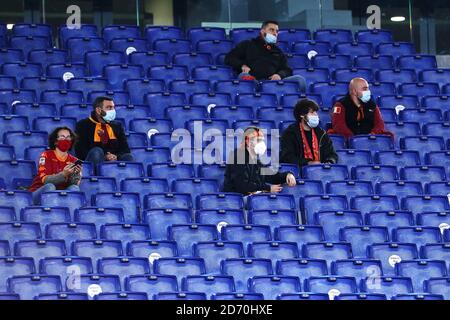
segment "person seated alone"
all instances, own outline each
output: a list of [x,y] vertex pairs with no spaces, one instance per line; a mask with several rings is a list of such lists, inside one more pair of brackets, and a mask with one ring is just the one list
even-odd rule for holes
[[28,190],[32,192],[33,204],[38,205],[40,201],[40,195],[43,193],[57,190],[76,191],[80,191],[79,187],[82,175],[82,166],[76,163],[78,159],[69,153],[76,141],[76,136],[70,128],[66,127],[57,127],[49,136],[49,146],[50,150],[44,151],[40,156],[38,164],[38,172]]
[[244,136],[240,147],[234,150],[233,158],[228,160],[225,171],[224,192],[235,192],[243,194],[245,196],[261,192],[266,192],[277,193],[283,190],[282,184],[286,184],[291,187],[296,185],[296,180],[294,175],[290,172],[274,172],[268,168],[264,168],[258,157],[262,155],[266,152],[266,146],[263,133],[258,127],[248,127],[244,132]]
[[348,94],[344,97],[335,103],[332,113],[332,128],[327,132],[330,134],[340,134],[348,138],[354,135],[375,134],[381,134],[393,136],[391,132],[385,130],[384,122],[379,108],[376,103],[372,100],[368,82],[362,78],[355,78],[350,81]]
[[239,79],[244,80],[271,80],[296,81],[299,85],[301,92],[306,92],[306,81],[301,75],[293,75],[292,69],[288,65],[286,56],[280,48],[276,45],[279,27],[277,21],[267,21],[262,24],[259,36],[255,38],[241,42],[226,55],[225,60],[225,64],[231,66],[239,75]]
[[296,122],[290,125],[283,133],[281,139],[281,143],[280,162],[296,164],[300,167],[307,165],[321,164],[322,163],[335,164],[338,160],[338,156],[335,151],[332,141],[328,135],[323,129],[319,127],[319,117],[317,113],[319,107],[315,101],[308,99],[302,99],[297,102],[294,108],[294,117]]

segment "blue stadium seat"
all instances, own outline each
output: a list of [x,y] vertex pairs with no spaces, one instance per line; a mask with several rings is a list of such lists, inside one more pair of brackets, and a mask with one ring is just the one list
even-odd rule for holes
[[199,258],[178,258],[161,258],[155,261],[153,266],[154,268],[154,274],[158,275],[162,274],[167,275],[173,275],[178,277],[178,282],[181,286],[181,280],[183,277],[195,275],[201,275],[206,273],[205,264],[203,259]]
[[[380,108],[387,108],[396,109],[397,106],[403,106],[408,109],[414,109],[419,107],[419,101],[417,97],[408,95],[407,96],[401,95],[389,95],[385,96],[380,96],[378,100],[378,105],[379,103]],[[387,73],[391,70],[386,70]]]
[[[426,154],[425,155],[425,162],[426,164],[442,166],[449,167],[450,156],[450,152],[442,151],[433,151]],[[450,174],[450,170],[448,173]]]
[[168,228],[172,225],[179,224],[177,225],[192,223],[191,212],[189,209],[170,209],[156,209],[146,210],[143,214],[143,218],[145,223],[152,227],[152,239],[166,239],[168,235]]
[[[0,206],[0,222],[9,222],[18,220],[16,217],[15,207]],[[24,220],[19,220],[22,221]]]
[[64,240],[23,240],[21,241],[17,241],[14,246],[14,255],[16,256],[29,257],[33,258],[35,262],[37,268],[39,265],[39,261],[44,258],[49,257],[55,257],[66,256],[67,252]]
[[148,44],[145,39],[139,38],[115,38],[117,39],[112,39],[109,43],[109,48],[114,51],[117,51],[125,53],[126,55],[130,55],[134,52],[146,52],[148,48]]
[[80,63],[67,63],[63,64],[51,64],[47,66],[46,72],[46,76],[49,77],[60,78],[66,82],[74,77],[81,78],[86,76],[86,68],[84,64]]
[[[314,56],[311,60],[312,60],[312,66],[316,68],[325,68],[331,71],[338,69],[347,69],[352,67],[352,61],[351,56],[347,55],[336,55],[334,54],[326,55],[319,54]],[[341,80],[344,81],[346,80]]]
[[27,257],[0,257],[0,288],[1,292],[7,292],[7,281],[9,277],[24,275],[34,274],[36,272],[33,258]]
[[353,39],[352,33],[350,30],[340,29],[319,29],[314,32],[314,39],[317,41],[324,41],[329,42],[333,44],[341,42],[351,42]]
[[200,165],[198,169],[198,176],[202,178],[208,178],[215,179],[219,184],[220,189],[222,189],[224,176],[226,166],[223,162],[222,164]]
[[118,223],[122,223],[125,221],[124,216],[123,209],[119,208],[112,208],[90,207],[81,208],[76,210],[74,216],[74,222],[79,223],[95,223],[99,232],[100,225],[107,224]]
[[106,91],[108,88],[108,84],[107,79],[101,78],[94,78],[88,77],[86,78],[73,78],[68,81],[67,84],[68,89],[73,90],[79,90],[84,92],[97,91]]
[[278,36],[278,40],[281,41],[285,41],[291,44],[295,42],[307,40],[311,40],[311,34],[310,30],[306,29],[294,28],[283,28],[279,30]]
[[302,280],[312,277],[323,276],[328,275],[328,269],[327,264],[325,260],[309,259],[286,259],[277,261],[276,270],[278,274],[288,276],[293,276],[298,277]]
[[292,54],[288,53],[290,54],[286,54],[287,62],[288,60],[288,65],[291,69],[308,68],[310,65],[310,61],[308,57],[304,54]]
[[210,65],[214,64],[213,61],[212,56],[208,53],[202,53],[192,52],[190,53],[178,53],[173,56],[172,60],[174,65],[179,65],[186,66],[190,72],[193,68],[200,66]]
[[15,36],[25,36],[29,35],[34,36],[40,36],[50,38],[52,37],[52,30],[50,25],[46,24],[36,24],[22,23],[18,23],[13,26],[12,30],[12,34]]
[[[116,104],[121,105],[128,105],[130,102],[129,94],[125,91],[120,90],[122,91],[116,90],[117,91],[107,90],[102,90],[98,91],[90,91],[87,95],[87,102],[91,104],[98,96],[104,96],[108,97],[113,100]],[[123,121],[124,126],[126,125],[126,121]],[[120,121],[120,119],[116,119],[116,121]]]
[[100,237],[101,239],[116,240],[121,240],[123,244],[128,243],[134,240],[146,240],[151,238],[150,229],[148,225],[142,224],[106,224],[101,226]]
[[379,243],[386,242],[390,240],[388,229],[385,227],[379,227],[357,226],[353,227],[345,227],[340,230],[340,240],[350,243],[352,246],[352,253],[354,258],[365,258],[367,255],[367,247],[373,243]]
[[[127,178],[135,178],[144,177],[145,173],[142,163],[136,162],[112,162],[108,163],[106,162],[99,165],[98,168],[99,175],[105,177],[115,178],[117,185],[121,181]],[[110,192],[115,190],[105,190],[102,192]]]
[[10,146],[1,144],[0,147],[0,160],[3,161],[7,160],[8,161],[14,160],[15,156],[14,146]]
[[445,194],[449,194],[450,188],[450,182],[446,181],[448,182],[432,182],[425,184],[425,194],[430,195],[437,194],[441,193],[441,192]]
[[316,212],[323,211],[340,211],[348,209],[348,201],[346,197],[341,195],[308,195],[301,199],[302,217],[302,223],[306,223],[310,224],[314,222],[314,216]]
[[25,60],[24,57],[22,50],[18,49],[4,48],[0,48],[0,62],[1,64],[11,62],[21,62]]
[[405,95],[414,95],[420,98],[431,95],[437,95],[440,93],[440,89],[438,84],[437,83],[427,82],[418,82],[416,83],[404,83],[399,85],[398,89],[400,94]]
[[145,258],[127,257],[125,258],[103,258],[98,261],[98,272],[102,274],[107,274],[118,275],[121,281],[124,287],[125,282],[125,278],[132,275],[151,274],[149,260]]
[[373,73],[371,69],[361,68],[335,68],[333,75],[334,73],[333,80],[335,81],[339,81],[343,82],[347,81],[350,82],[353,78],[360,77],[365,79],[370,82],[374,79]]
[[275,261],[289,259],[296,259],[300,257],[299,249],[296,243],[292,242],[273,242],[254,242],[248,246],[248,256],[255,258],[262,258],[271,257],[275,268]]
[[[406,150],[393,150],[391,151],[380,151],[375,153],[375,163],[383,165],[411,166],[417,165],[421,164],[420,154],[416,151]],[[410,123],[410,128],[407,128],[409,124],[404,123],[400,125],[402,128],[401,130],[409,131],[409,130],[413,131],[419,128],[419,125],[416,123]],[[391,130],[393,128],[388,127],[388,130]],[[393,134],[399,134],[398,133]]]
[[[15,190],[14,186],[15,180],[22,179],[29,179],[35,176],[37,171],[36,170],[36,166],[34,161],[13,160],[11,161],[0,161],[0,176],[3,180],[6,185],[7,189]],[[18,154],[18,159],[23,158],[24,155]],[[17,147],[21,146],[18,141]]]
[[68,51],[64,50],[54,49],[39,49],[35,50],[29,51],[28,57],[28,61],[33,63],[37,63],[41,64],[42,68],[46,69],[48,65],[53,64],[62,64],[67,62],[65,61],[69,61],[68,56]]
[[139,221],[141,203],[140,198],[138,193],[126,192],[105,192],[94,194],[92,201],[92,205],[97,206],[102,206],[107,203],[109,207],[115,207],[122,208],[124,213],[126,222],[134,222]]
[[40,294],[34,299],[37,300],[67,300],[65,301],[72,300],[89,300],[88,295],[87,293],[60,293],[50,294],[42,293],[44,294]]
[[331,262],[336,260],[349,259],[353,258],[350,243],[345,243],[317,242],[311,242],[303,245],[302,253],[302,257],[307,258],[315,259],[326,260],[329,270],[331,266]]
[[415,243],[419,247],[422,245],[434,243],[438,243],[442,242],[442,238],[440,230],[438,227],[423,227],[399,227],[393,230],[393,240],[399,242],[411,243]]
[[148,300],[148,296],[146,293],[142,292],[118,292],[116,293],[101,293],[95,296],[93,300],[110,300],[114,301],[129,300],[144,300],[142,301]]
[[423,55],[417,54],[419,55],[406,55],[402,56],[397,59],[397,63],[398,67],[402,69],[407,68],[416,70],[418,72],[427,69],[436,69],[437,67],[436,57],[433,55]]
[[217,105],[230,105],[232,101],[230,95],[226,93],[215,93],[209,92],[211,93],[193,93],[190,97],[190,103],[194,105],[208,106],[212,104]]
[[198,292],[202,292],[206,294],[208,298],[215,293],[230,292],[235,292],[234,278],[230,276],[219,276],[221,275],[213,276],[201,276],[198,275],[194,276],[188,276],[183,279],[182,284],[182,291]]
[[62,106],[61,105],[60,112],[61,116],[66,117],[73,117],[77,119],[78,121],[83,119],[87,117],[89,115],[90,111],[92,108],[92,106],[84,103],[85,104],[66,104]]
[[317,82],[311,85],[311,92],[322,95],[323,107],[331,107],[332,105],[333,96],[340,95],[345,95],[348,90],[348,83],[344,82]]
[[227,66],[215,66],[204,66],[196,67],[192,70],[191,77],[196,80],[209,80],[214,79],[214,81],[227,80],[232,80],[234,77],[233,72],[231,68]]
[[122,241],[102,240],[78,240],[73,242],[71,252],[73,256],[86,257],[90,257],[94,266],[96,266],[99,259],[106,257],[118,257],[123,255]]
[[219,232],[223,225],[230,224],[245,224],[244,214],[242,210],[218,209],[215,210],[211,209],[209,210],[197,210],[195,216],[195,222],[202,224],[212,224],[217,226]]
[[440,166],[407,166],[400,169],[400,178],[404,180],[414,181],[418,181],[422,182],[422,184],[430,182],[437,182],[446,181],[447,177],[446,176],[445,168]]
[[53,103],[59,109],[65,104],[75,104],[84,102],[84,96],[82,91],[74,90],[44,90],[41,95],[41,102]]
[[306,54],[310,60],[313,57],[318,54],[326,55],[331,53],[332,46],[329,42],[310,40],[304,40],[302,41],[297,41],[292,44],[292,53],[301,54]]
[[398,174],[396,166],[378,165],[367,165],[365,166],[357,166],[352,169],[352,175],[353,179],[358,180],[364,180],[371,181],[374,185],[379,182],[384,181],[389,181],[398,180]]
[[295,199],[294,199],[293,195],[283,194],[256,194],[248,198],[248,203],[247,205],[249,210],[263,210],[269,208],[276,210],[292,210],[296,209]]
[[222,274],[227,275],[233,276],[234,278],[237,292],[241,292],[246,291],[249,278],[252,278],[256,276],[264,276],[273,274],[273,272],[271,260],[267,259],[256,259],[234,258],[230,258],[228,259],[222,260],[221,265]]
[[390,55],[394,57],[396,59],[401,56],[408,55],[414,55],[416,52],[415,48],[413,43],[407,42],[392,42],[388,43],[382,43],[378,44],[376,50],[377,54],[384,55]]
[[169,186],[172,185],[172,182],[177,179],[188,178],[193,178],[195,175],[193,167],[189,165],[185,164],[161,163],[157,164],[154,164],[148,167],[148,172],[150,177],[157,178],[164,178],[168,180]]
[[381,262],[378,260],[362,259],[360,260],[338,260],[332,263],[332,267],[331,274],[339,276],[344,276],[355,277],[358,282],[367,278],[371,278],[378,277],[383,275]]
[[419,75],[420,80],[424,82],[432,82],[440,84],[442,86],[450,81],[449,77],[450,75],[450,70],[448,69],[431,69],[429,70],[422,70]]
[[426,281],[425,287],[425,291],[434,294],[438,294],[443,295],[446,300],[450,299],[449,289],[450,285],[450,277],[446,277],[444,278],[433,278]]
[[144,197],[144,209],[190,209],[193,207],[192,198],[190,194],[186,193],[150,193]]
[[238,258],[244,258],[244,249],[243,244],[239,242],[224,241],[219,241],[215,242],[199,242],[193,245],[193,253],[195,257],[200,257],[204,259],[207,274],[220,274],[220,267],[221,261],[225,259]]
[[129,79],[137,79],[141,78],[144,74],[142,67],[138,65],[120,64],[112,64],[106,65],[103,69],[103,76],[108,79],[110,89],[115,90],[122,90],[125,86],[125,81]]
[[357,211],[320,211],[315,213],[315,224],[322,226],[324,233],[326,241],[338,242],[340,239],[340,230],[345,227],[352,226],[359,226],[363,225],[363,217],[361,213]]
[[125,282],[125,286],[126,290],[138,292],[143,292],[147,293],[148,297],[152,297],[160,292],[166,292],[177,291],[178,289],[177,279],[176,276],[164,275],[132,275],[127,278]]
[[80,189],[83,190],[88,201],[92,200],[92,196],[98,193],[103,192],[116,192],[117,188],[116,180],[112,177],[82,177],[80,185]]
[[68,26],[65,24],[60,26],[58,31],[59,39],[59,43],[60,47],[65,48],[67,40],[74,37],[93,37],[93,38],[97,37],[98,32],[97,31],[97,26],[92,24],[80,24],[80,28],[73,28],[72,26]]
[[373,70],[386,69],[390,69],[394,68],[394,59],[392,56],[386,55],[367,55],[363,56],[360,56],[356,57],[354,62],[354,66],[358,68],[368,68]]
[[355,210],[359,210],[361,213],[365,214],[369,213],[373,211],[391,211],[400,209],[399,206],[399,202],[396,195],[375,195],[371,196],[369,195],[367,196],[357,196],[353,197],[350,201],[350,207]]
[[358,290],[358,286],[355,277],[344,277],[324,276],[319,277],[311,277],[305,280],[304,290],[308,292],[323,293],[327,293],[330,300],[334,300],[334,298],[342,293],[356,293]]
[[109,44],[110,43],[112,39],[123,38],[139,38],[140,36],[140,31],[138,26],[124,25],[111,25],[107,26],[102,29],[102,33],[105,43]]
[[198,93],[206,93],[210,92],[211,88],[210,87],[210,82],[207,80],[194,80],[191,79],[187,80],[174,80],[170,81],[169,88],[171,92],[184,93],[188,98],[191,94]]
[[200,41],[211,40],[226,40],[226,38],[225,29],[216,27],[194,27],[187,30],[187,38],[190,40],[195,48],[196,44]]
[[[324,68],[317,68],[309,67],[307,68],[297,68],[293,70],[293,74],[295,75],[299,75],[305,78],[305,80],[307,84],[307,92],[314,82],[329,82],[331,79],[329,70]],[[319,103],[320,106],[323,103]],[[318,100],[312,99],[316,101]]]
[[404,210],[409,210],[416,215],[419,213],[426,212],[445,211],[450,210],[450,206],[448,201],[447,196],[440,195],[434,196],[423,196],[417,195],[419,196],[408,196],[402,199],[401,205]]
[[335,300],[387,300],[387,299],[386,295],[382,294],[371,294],[362,293],[358,294],[342,294],[338,296],[335,297]]
[[342,42],[340,41],[334,45],[334,51],[336,54],[349,55],[354,59],[355,57],[365,55],[371,55],[373,52],[373,47],[371,43],[369,42],[355,42],[357,41],[349,42]]
[[164,118],[165,114],[165,109],[170,106],[183,105],[187,103],[185,95],[182,93],[178,93],[161,92],[157,93],[149,93],[145,95],[145,100],[151,108],[151,115],[156,118]]
[[167,53],[161,52],[148,51],[144,52],[140,52],[136,51],[137,52],[132,52],[129,56],[129,62],[134,65],[140,65],[146,72],[151,66],[164,65],[168,63],[168,57]]
[[9,242],[5,240],[0,240],[0,255],[3,256],[9,256],[11,252],[10,250],[9,243]]
[[[0,84],[3,90],[4,89],[18,89],[18,87],[19,87],[15,77],[11,76],[0,76]],[[25,89],[27,89],[26,87]]]
[[254,118],[254,113],[252,107],[240,106],[217,106],[212,108],[210,113],[211,119],[218,119],[227,120],[230,127],[232,126],[235,121],[242,121],[248,119]]
[[115,104],[115,108],[117,113],[117,118],[128,119],[130,119],[128,123],[132,120],[131,119],[138,118],[145,118],[150,116],[150,107],[145,105],[136,105],[132,104],[124,105]]
[[275,240],[278,241],[293,242],[297,243],[298,247],[301,248],[304,244],[312,242],[320,242],[325,240],[324,235],[323,228],[319,226],[303,225],[294,225],[290,226],[281,226],[275,229],[274,235]]
[[73,257],[67,256],[60,257],[56,256],[54,257],[46,257],[41,260],[39,266],[39,272],[43,274],[59,276],[64,283],[70,285],[74,285],[77,283],[75,278],[77,274],[90,274],[94,272],[91,259],[90,257]]
[[[377,81],[384,82],[388,82],[395,83],[397,87],[403,83],[412,83],[416,82],[417,77],[415,71],[412,69],[381,69],[376,72],[376,77]],[[380,97],[381,100],[384,97]]]
[[145,29],[145,36],[149,43],[153,43],[155,40],[160,39],[184,39],[184,32],[181,28],[173,26],[147,26]]
[[87,292],[90,300],[93,300],[95,296],[101,293],[111,293],[116,292],[121,290],[120,278],[114,275],[92,274],[87,275],[80,275],[79,281],[79,285],[72,288],[67,288],[70,292],[85,293]]
[[447,271],[447,267],[445,261],[433,260],[406,260],[396,264],[396,272],[398,276],[406,277],[410,277],[412,279],[414,291],[417,292],[424,292],[424,281],[433,278],[445,277],[448,275]]
[[433,134],[437,136],[445,136],[447,133],[450,126],[450,122],[429,122],[423,125],[423,131],[425,135],[429,135]]
[[255,83],[250,81],[232,80],[225,80],[221,81],[217,81],[215,85],[214,90],[216,92],[226,93],[230,94],[234,102],[234,97],[235,97],[239,94],[251,94],[255,93],[256,88],[256,84]]
[[444,112],[450,110],[448,102],[449,97],[447,96],[449,95],[437,95],[435,96],[426,96],[422,98],[421,104],[422,108],[435,108],[440,109]]
[[274,94],[278,95],[279,100],[282,95],[289,94],[296,94],[300,93],[300,89],[298,83],[294,81],[262,81],[260,85],[260,91],[264,93]]
[[21,209],[32,205],[32,198],[31,194],[27,191],[0,191],[0,205],[3,206],[14,207],[17,213],[19,213]]
[[376,243],[368,246],[367,254],[368,258],[380,260],[382,264],[383,268],[383,272],[385,276],[391,276],[395,275],[395,265],[401,261],[417,259],[419,256],[416,245],[415,243]]
[[255,276],[249,280],[248,286],[252,292],[261,293],[263,294],[266,300],[275,300],[280,294],[287,293],[293,293],[301,291],[301,284],[299,278],[295,277],[287,276]]
[[309,179],[320,180],[326,182],[337,180],[348,180],[349,176],[347,168],[345,165],[315,165],[313,166],[307,166],[302,168],[302,177],[305,179]]
[[221,230],[221,239],[228,241],[235,241],[242,242],[245,248],[253,242],[270,241],[272,240],[272,236],[271,231],[269,226],[259,225],[250,225],[225,225]]
[[412,282],[410,278],[402,277],[395,277],[385,276],[377,279],[376,281],[376,285],[372,285],[367,283],[363,281],[361,286],[363,291],[368,293],[379,294],[384,294],[389,300],[393,297],[399,294],[404,294],[413,293],[414,291]]
[[43,293],[56,292],[62,291],[62,285],[61,280],[59,276],[35,275],[25,275],[23,276],[13,276],[8,279],[8,288],[10,292],[19,294],[22,301],[23,300],[33,300],[37,296]]
[[193,244],[197,242],[213,241],[217,241],[219,237],[216,226],[212,225],[182,224],[184,225],[175,224],[168,227],[167,237],[169,240],[173,240],[177,242],[178,251],[178,255],[188,257],[192,256],[193,252]]
[[84,37],[85,38],[79,37],[75,37],[67,40],[67,48],[70,52],[71,62],[76,63],[84,63],[85,53],[89,51],[101,51],[106,48],[104,42],[102,38]]
[[57,113],[57,109],[54,103],[15,103],[12,107],[12,113],[15,115],[25,116],[29,117],[29,120],[35,119],[39,117],[55,117]]
[[202,40],[198,42],[197,41],[196,48],[195,46],[197,52],[202,53],[208,53],[212,56],[214,61],[216,61],[217,57],[223,54],[226,54],[232,50],[233,46],[233,42],[228,40],[219,40],[215,39],[217,40]]
[[377,45],[381,43],[392,42],[393,42],[393,36],[391,31],[382,29],[367,29],[365,30],[360,30],[355,33],[355,39],[359,42],[369,42],[373,44],[373,45]]
[[[39,117],[33,120],[33,130],[40,131],[52,132],[55,128],[60,127],[64,127],[75,128],[77,122],[77,118],[67,117]],[[35,157],[33,160],[37,160]],[[26,153],[25,156],[26,158]]]
[[198,195],[202,194],[219,192],[219,187],[217,183],[214,179],[200,179],[196,178],[194,179],[178,179],[172,183],[172,188],[170,189],[174,192],[181,192],[190,193],[194,200]]
[[87,240],[96,239],[97,237],[96,227],[95,224],[87,223],[52,223],[47,225],[45,229],[45,235],[46,239],[61,239],[65,241],[67,249],[71,246],[71,243],[77,240]]
[[161,147],[135,147],[137,148],[132,148],[131,152],[132,152],[134,159],[138,162],[140,162],[146,167],[151,164],[156,163],[161,163],[170,162],[170,149]]
[[245,40],[248,40],[257,37],[260,33],[260,29],[258,28],[247,28],[241,27],[243,28],[235,28],[231,29],[229,34],[230,38],[233,42],[235,45]]
[[[236,99],[236,103],[240,105],[241,106],[251,106],[268,107],[272,107],[278,105],[278,99],[276,95],[274,94],[258,93],[255,93],[251,94],[240,94]],[[255,107],[254,110],[256,109]]]
[[73,214],[75,210],[81,207],[83,207],[87,204],[87,200],[83,192],[67,192],[63,190],[47,192],[41,194],[40,200],[41,206],[55,207],[53,206],[68,207],[71,211]]
[[186,40],[176,39],[173,38],[169,39],[165,38],[167,39],[160,39],[153,42],[153,49],[156,51],[166,52],[168,54],[170,61],[174,55],[178,53],[184,53],[191,52],[191,45],[190,41]]
[[339,195],[344,195],[349,199],[355,196],[362,195],[373,195],[373,189],[372,185],[370,181],[332,181],[327,184],[326,190],[328,194]]
[[149,78],[156,79],[164,80],[167,87],[169,84],[169,82],[177,80],[187,80],[189,76],[189,71],[186,65],[161,65],[159,66],[151,66],[148,70],[148,74]]
[[444,300],[444,296],[443,295],[429,294],[401,294],[392,297],[391,300],[420,300],[418,301],[425,300]]
[[[120,190],[124,192],[130,192],[139,193],[141,200],[143,200],[145,195],[151,190],[154,192],[160,193],[169,192],[169,187],[167,182],[165,179],[147,178],[127,178],[122,180],[120,184]],[[160,151],[159,149],[155,151]]]
[[396,93],[396,88],[394,83],[388,82],[374,82],[370,83],[370,90],[375,100],[379,97],[386,95],[395,95]]
[[10,47],[13,49],[21,49],[25,57],[28,57],[29,52],[33,50],[51,48],[51,44],[48,37],[38,36],[27,35],[25,36],[10,36]]
[[270,225],[272,229],[282,226],[290,225],[294,225],[298,224],[298,220],[296,211],[292,210],[272,210],[269,209],[265,210],[253,210],[248,213],[248,220],[250,224],[263,225]]
[[183,301],[186,300],[207,300],[207,297],[205,293],[197,292],[161,292],[159,293],[154,295],[153,299],[156,300],[179,300]]
[[173,257],[177,256],[177,244],[172,241],[161,240],[161,241],[149,240],[141,241],[137,240],[129,243],[127,247],[127,255],[135,257],[145,258],[149,261],[151,265],[158,259],[162,257]]
[[31,90],[7,89],[5,90],[0,90],[0,103],[4,103],[9,107],[10,107],[17,103],[31,103],[35,102],[36,98],[35,91]]
[[277,297],[277,300],[329,300],[329,298],[328,294],[310,293],[289,293],[285,294],[282,294]]
[[401,139],[400,141],[400,145],[403,150],[414,150],[418,151],[423,159],[424,159],[425,154],[434,151],[440,151],[445,149],[445,143],[443,138],[439,136],[409,136]]
[[[414,181],[384,181],[380,182],[375,186],[376,190],[376,194],[382,195],[397,196],[398,199],[402,199],[402,198],[412,194],[416,194],[420,195],[423,194],[423,190],[422,185],[418,180]],[[372,210],[375,211],[380,211],[378,210]]]
[[[126,63],[126,59],[123,53],[118,51],[98,50],[90,51],[85,53],[84,60],[89,71],[89,75],[93,77],[99,77],[103,75],[103,68],[110,64],[121,64]],[[131,63],[135,62],[131,59]]]

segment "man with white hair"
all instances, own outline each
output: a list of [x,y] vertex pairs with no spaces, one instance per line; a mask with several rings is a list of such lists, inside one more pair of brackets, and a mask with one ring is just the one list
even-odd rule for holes
[[340,134],[348,138],[354,135],[371,134],[383,134],[393,136],[391,132],[385,130],[384,123],[380,110],[372,98],[368,82],[362,78],[355,78],[350,81],[348,94],[344,97],[336,102],[333,109],[332,118],[332,128],[327,133]]

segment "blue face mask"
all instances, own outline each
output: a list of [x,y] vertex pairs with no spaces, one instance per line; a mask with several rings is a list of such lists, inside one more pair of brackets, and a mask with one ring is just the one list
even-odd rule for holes
[[307,116],[307,122],[308,126],[312,128],[316,128],[319,124],[319,122],[320,120],[318,115],[310,115],[312,116]]
[[265,37],[265,41],[270,44],[275,44],[277,41],[277,37],[269,33],[266,33]]
[[108,122],[114,121],[116,117],[116,110],[108,110],[107,112],[106,110],[106,115],[104,116],[103,117],[104,120]]
[[361,95],[360,100],[364,103],[368,103],[366,102],[370,101],[371,97],[371,91],[369,90],[367,90],[362,92],[362,97]]

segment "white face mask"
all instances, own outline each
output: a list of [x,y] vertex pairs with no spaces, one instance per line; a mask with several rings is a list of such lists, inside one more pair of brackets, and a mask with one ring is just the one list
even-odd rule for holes
[[307,122],[308,126],[312,128],[316,128],[319,124],[319,122],[320,120],[318,115],[310,115],[312,116],[307,116]]
[[371,97],[371,91],[369,90],[367,90],[362,92],[362,97],[361,95],[360,100],[364,103],[368,103],[366,102],[370,101]]
[[116,117],[116,113],[115,108],[114,110],[110,110],[106,111],[106,115],[104,116],[103,117],[104,120],[108,122],[114,121]]
[[267,147],[264,141],[259,141],[254,145],[253,149],[256,155],[262,155],[266,152],[267,148]]
[[270,44],[275,44],[277,41],[277,36],[273,35],[269,33],[266,33],[265,37],[265,41]]

